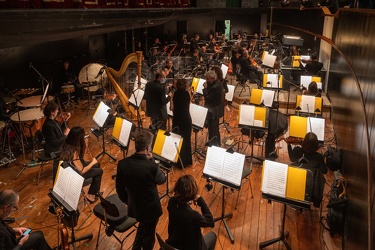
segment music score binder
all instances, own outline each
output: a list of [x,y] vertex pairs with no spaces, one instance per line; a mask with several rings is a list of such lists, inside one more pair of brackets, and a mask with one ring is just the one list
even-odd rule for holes
[[100,127],[103,127],[104,124],[109,115],[108,111],[111,108],[102,102],[100,102],[93,116],[93,119],[96,124]]
[[228,86],[228,91],[225,95],[225,99],[228,101],[232,101],[234,96],[235,86],[233,85],[229,85],[228,83],[227,88]]
[[310,58],[310,56],[308,55],[303,55],[299,56],[292,56],[292,67],[298,67],[296,68],[300,67],[300,65],[301,63],[304,68],[306,65],[307,64],[299,61],[301,60],[309,60]]
[[295,116],[290,116],[289,125],[289,136],[301,138],[304,138],[305,136],[308,132],[312,132],[316,134],[319,141],[324,141],[325,122],[324,118],[305,117]]
[[223,64],[221,64],[221,68],[223,75],[223,79],[225,79],[228,72],[229,67],[227,65]]
[[283,198],[300,201],[311,201],[312,189],[311,180],[313,175],[311,170],[290,166],[286,164],[281,163],[267,160],[265,160],[263,164],[261,185],[261,189],[262,193],[272,195]]
[[267,107],[272,107],[273,102],[275,93],[273,90],[261,89],[254,89],[254,87],[251,91],[250,103],[252,104],[259,105],[263,102],[263,104]]
[[278,74],[263,74],[263,87],[266,88],[280,88],[281,90],[283,83],[283,76]]
[[79,200],[84,180],[84,178],[75,171],[69,166],[65,168],[63,166],[63,161],[60,161],[59,164],[53,188],[53,192],[60,196],[69,206],[75,210],[77,210]]
[[276,60],[277,58],[277,56],[270,54],[266,51],[264,51],[262,55],[262,58],[261,59],[263,63],[262,64],[263,66],[267,66],[273,68]]
[[192,125],[199,128],[199,129],[203,129],[208,111],[209,110],[205,107],[195,104],[191,103],[189,109],[192,121]]
[[204,79],[194,77],[192,81],[192,84],[191,85],[193,89],[194,94],[196,93],[204,95],[203,94],[203,90],[204,86],[202,85],[207,81]]
[[302,75],[300,79],[300,88],[302,89],[304,86],[307,90],[309,85],[312,81],[315,81],[317,84],[318,89],[322,89],[321,77],[314,76],[310,76]]
[[[157,133],[152,151],[153,154],[157,156],[156,158],[163,160],[165,159],[174,163],[177,163],[178,158],[180,150],[182,145],[183,139],[180,135],[170,132],[168,133],[171,135],[166,135],[166,131],[159,129]],[[177,151],[178,148],[178,153]]]
[[241,104],[239,107],[239,113],[238,111],[239,117],[239,125],[248,126],[252,126],[262,128],[266,128],[268,127],[267,120],[267,108],[263,107],[259,107],[252,105]]
[[322,114],[323,104],[323,99],[320,97],[311,96],[307,95],[297,95],[296,98],[296,107],[300,107],[300,112],[303,112],[313,114],[317,114],[321,115]]
[[112,137],[118,141],[119,143],[125,147],[127,147],[129,143],[130,139],[130,135],[132,130],[133,123],[125,119],[118,117],[116,117],[112,133]]
[[240,189],[243,169],[245,159],[245,155],[236,152],[232,153],[226,152],[226,149],[215,146],[212,146],[207,149],[206,159],[203,171],[203,177],[210,178],[218,182],[235,189]]

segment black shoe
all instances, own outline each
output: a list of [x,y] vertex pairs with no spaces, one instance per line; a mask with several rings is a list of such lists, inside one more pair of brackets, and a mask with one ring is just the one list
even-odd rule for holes
[[86,200],[91,204],[95,203],[99,198],[95,196],[94,200],[90,200],[90,199],[86,197]]

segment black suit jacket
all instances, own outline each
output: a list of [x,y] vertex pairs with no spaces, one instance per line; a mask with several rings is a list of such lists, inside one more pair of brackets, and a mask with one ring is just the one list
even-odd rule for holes
[[165,120],[168,118],[166,105],[169,101],[171,97],[166,97],[166,93],[164,84],[161,84],[159,81],[155,80],[154,81],[148,82],[145,87],[145,92],[144,97],[146,101],[146,115],[152,118],[159,120]]
[[306,63],[305,69],[308,75],[310,75],[315,76],[319,74],[323,66],[323,63],[316,61],[313,61]]
[[162,209],[159,198],[157,186],[166,182],[166,176],[160,169],[158,164],[147,159],[146,155],[136,153],[131,156],[120,161],[119,160],[116,179],[116,190],[120,199],[121,200],[128,205],[128,215],[136,219],[141,222],[150,221],[157,219],[162,215]]
[[61,151],[62,146],[66,140],[66,136],[64,135],[62,130],[57,122],[49,118],[47,118],[44,123],[42,128],[42,132],[45,140],[45,153],[46,155],[52,153],[50,152],[54,152]]
[[215,82],[210,84],[208,83],[206,88],[203,89],[203,93],[205,101],[205,107],[208,108],[207,119],[218,119],[222,117],[223,115],[223,94],[224,92],[222,83],[216,80]]
[[16,250],[21,249],[21,247],[18,243],[14,230],[10,227],[2,220],[0,220],[0,249],[9,249]]

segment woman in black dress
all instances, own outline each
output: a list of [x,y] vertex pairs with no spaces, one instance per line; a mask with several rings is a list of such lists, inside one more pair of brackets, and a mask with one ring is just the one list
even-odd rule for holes
[[[176,90],[173,94],[171,99],[170,108],[173,112],[173,116],[172,127],[177,129],[173,132],[176,132],[182,136],[183,140],[181,149],[180,154],[181,159],[184,166],[192,165],[191,144],[192,121],[189,110],[191,99],[190,91],[187,91],[187,81],[184,79],[178,79],[176,85]],[[177,166],[182,167],[180,161],[179,161]]]

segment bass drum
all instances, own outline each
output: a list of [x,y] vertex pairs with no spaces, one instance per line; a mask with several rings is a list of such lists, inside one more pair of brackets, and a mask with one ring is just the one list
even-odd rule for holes
[[91,63],[86,65],[80,70],[80,71],[78,79],[81,84],[86,84],[91,86],[99,84],[100,86],[105,87],[107,86],[108,82],[108,80],[107,75],[105,70],[107,66],[97,63]]

